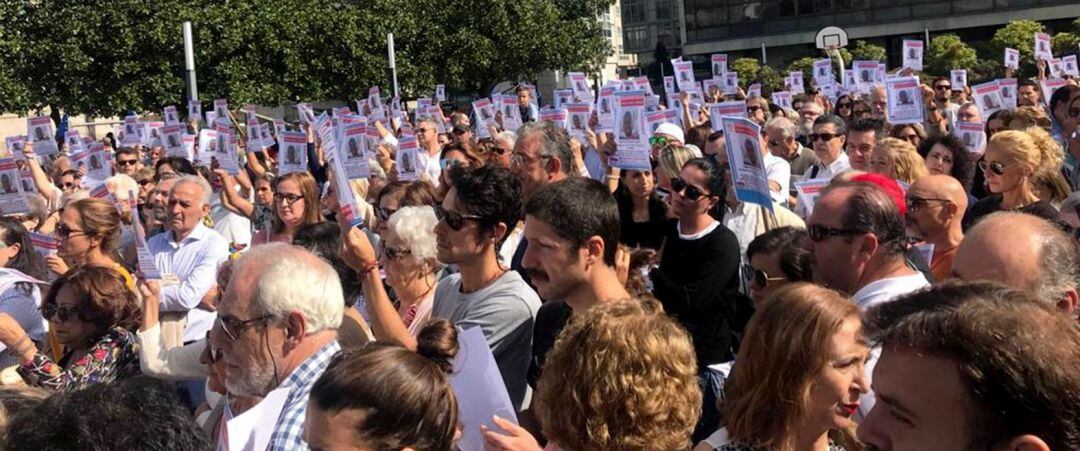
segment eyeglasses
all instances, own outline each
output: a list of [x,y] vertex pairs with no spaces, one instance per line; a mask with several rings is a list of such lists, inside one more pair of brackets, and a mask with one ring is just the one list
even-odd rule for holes
[[379,207],[376,212],[377,218],[381,221],[388,221],[393,214],[397,212],[397,210],[393,210]]
[[991,172],[995,175],[1002,176],[1007,168],[1007,166],[1003,163],[995,161],[993,162],[988,162],[985,160],[980,160],[978,163],[979,168],[985,173],[987,172]]
[[826,238],[838,236],[852,236],[864,233],[860,231],[850,229],[832,228],[818,224],[807,225],[807,231],[811,241],[818,242],[825,240]]
[[857,116],[862,115],[869,115],[870,111],[869,110],[861,109],[855,109],[854,111],[853,109],[853,114]]
[[294,194],[290,194],[274,193],[273,198],[276,202],[283,203],[287,206],[290,206],[303,199],[303,196]]
[[439,221],[444,222],[452,229],[456,231],[464,227],[464,221],[468,220],[477,221],[485,219],[481,216],[452,212],[445,209],[440,205],[436,205],[435,210],[436,216]]
[[756,105],[749,105],[748,104],[747,109],[748,115],[749,113],[753,113],[755,112],[764,109],[760,106]]
[[850,108],[852,107],[852,103],[848,103],[847,102],[843,103],[840,103],[836,106],[839,108]]
[[462,161],[448,158],[440,159],[440,168],[443,170],[454,167],[461,166],[464,164]]
[[154,183],[153,179],[147,179],[139,181],[138,180],[138,184],[141,186],[145,186],[150,185]]
[[511,152],[511,150],[500,147],[490,147],[487,151],[487,152],[492,153],[494,153],[500,156],[506,155],[506,154]]
[[768,139],[767,144],[772,147],[780,146],[781,144],[781,142],[779,141],[773,140],[769,140]]
[[85,234],[85,231],[81,230],[72,229],[64,224],[58,224],[55,229],[55,233],[59,239],[67,239],[73,235],[80,234]]
[[672,193],[678,193],[684,197],[692,201],[696,201],[704,195],[703,191],[697,187],[687,183],[680,178],[676,177],[671,179]]
[[133,166],[137,164],[137,159],[132,159],[130,160],[117,160],[117,166],[120,167]]
[[228,338],[233,341],[237,340],[240,334],[252,324],[265,321],[273,317],[273,315],[266,315],[247,320],[241,320],[226,316],[219,315],[217,318],[217,323]]
[[61,185],[62,190],[66,190],[65,191],[74,189],[78,186],[76,182],[62,182]]
[[943,90],[947,90],[951,89],[951,85],[938,85],[934,86],[934,89],[939,91]]
[[811,142],[823,141],[827,142],[842,135],[830,133],[813,133],[809,135]]
[[79,315],[80,319],[82,318],[81,310],[78,306],[72,305],[62,305],[51,303],[42,306],[41,310],[43,318],[47,320],[51,320],[55,317],[61,322],[66,322],[74,315]]
[[519,165],[530,164],[537,161],[546,160],[552,157],[549,155],[542,155],[538,157],[533,157],[523,153],[519,152],[511,154],[511,165]]
[[456,136],[460,136],[465,134],[469,132],[466,130],[460,129],[456,129],[452,131],[452,134]]
[[223,357],[223,350],[219,348],[214,348],[211,344],[210,336],[212,332],[207,331],[205,340],[209,359],[209,363],[213,364],[219,362]]
[[663,136],[653,136],[649,138],[649,145],[655,147],[659,146],[663,146],[672,141],[668,138]]
[[389,260],[396,260],[407,255],[411,255],[411,250],[407,249],[391,247],[386,245],[384,240],[380,244],[381,254],[386,256]]
[[746,282],[753,283],[758,287],[762,288],[766,288],[770,282],[778,282],[787,280],[787,277],[769,277],[765,271],[761,270],[755,270],[750,264],[743,264],[743,275]]
[[930,207],[929,202],[941,202],[944,204],[952,203],[949,199],[931,198],[925,198],[914,196],[908,196],[906,199],[906,207],[909,212],[917,212],[924,208]]
[[427,128],[417,128],[416,133],[421,135],[425,134],[430,131],[434,130],[435,129]]

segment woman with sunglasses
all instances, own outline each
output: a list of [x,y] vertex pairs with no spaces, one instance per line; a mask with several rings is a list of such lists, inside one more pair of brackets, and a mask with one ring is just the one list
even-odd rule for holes
[[1032,127],[1023,131],[1011,130],[999,132],[990,139],[979,165],[985,174],[989,190],[992,194],[976,202],[968,211],[964,220],[965,230],[984,216],[999,211],[1018,211],[1034,215],[1052,221],[1058,218],[1058,210],[1047,201],[1039,198],[1037,194],[1036,181],[1049,175],[1050,171],[1058,171],[1062,162],[1062,152],[1059,144],[1045,131],[1038,127]]
[[289,243],[297,230],[304,225],[319,223],[323,221],[319,206],[318,188],[315,180],[308,172],[295,172],[280,176],[276,179],[273,197],[273,209],[275,213],[272,228],[260,231],[252,239],[252,246],[271,242],[282,242]]
[[710,159],[696,158],[687,162],[677,176],[671,179],[671,208],[678,222],[667,232],[659,267],[650,273],[655,295],[663,304],[664,308],[685,327],[693,337],[699,365],[703,366],[728,361],[732,358],[731,346],[735,320],[733,314],[739,286],[740,247],[735,234],[712,216],[726,190],[724,176],[719,166]]
[[913,123],[911,124],[901,124],[893,126],[889,133],[889,137],[899,139],[908,142],[917,148],[923,140],[927,139],[927,133],[921,124],[917,123]]
[[842,118],[846,123],[850,123],[854,119],[853,114],[853,99],[851,95],[847,94],[839,96],[836,103],[834,114]]
[[485,162],[470,143],[453,143],[443,146],[441,150],[439,163],[441,171],[439,183],[436,193],[436,199],[443,199],[450,188],[449,179],[449,171],[459,167],[476,167],[484,165]]
[[750,290],[750,296],[755,304],[759,304],[769,295],[787,284],[801,281],[812,282],[811,254],[803,245],[810,238],[805,229],[790,227],[778,227],[758,236],[749,245],[746,252],[747,263],[742,270]]
[[70,203],[65,207],[55,231],[59,246],[57,254],[45,257],[45,265],[56,274],[62,275],[68,272],[70,268],[84,266],[98,266],[110,268],[122,276],[130,290],[135,291],[134,279],[126,268],[119,263],[121,259],[116,252],[121,233],[120,228],[121,218],[115,207],[109,202],[102,199],[87,198]]
[[27,385],[59,390],[70,390],[97,383],[106,383],[139,374],[138,340],[133,331],[138,324],[141,309],[135,293],[127,287],[124,279],[112,269],[98,266],[83,266],[66,274],[53,283],[42,305],[42,313],[67,350],[59,361],[55,361],[41,351],[20,325],[9,314],[0,314],[0,341],[21,361],[17,371]]

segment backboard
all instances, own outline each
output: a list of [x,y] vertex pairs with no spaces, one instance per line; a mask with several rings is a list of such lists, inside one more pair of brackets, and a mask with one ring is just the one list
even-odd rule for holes
[[847,32],[841,28],[833,26],[829,26],[824,28],[818,32],[815,39],[817,48],[822,50],[840,48],[846,47],[848,44],[848,39]]

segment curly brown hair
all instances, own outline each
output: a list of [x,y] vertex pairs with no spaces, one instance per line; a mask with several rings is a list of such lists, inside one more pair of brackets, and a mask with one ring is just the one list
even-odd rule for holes
[[687,449],[691,446],[690,437],[700,414],[702,395],[698,383],[696,358],[688,333],[662,311],[657,302],[631,299],[597,306],[584,313],[575,314],[548,355],[535,394],[535,410],[544,435],[566,450],[642,450]]
[[125,280],[121,274],[109,267],[85,265],[72,270],[55,281],[50,288],[42,306],[56,304],[58,295],[62,288],[69,286],[74,292],[75,297],[79,300],[79,319],[94,324],[97,328],[97,333],[102,334],[115,327],[119,327],[134,331],[141,319],[141,306],[134,292],[127,287]]

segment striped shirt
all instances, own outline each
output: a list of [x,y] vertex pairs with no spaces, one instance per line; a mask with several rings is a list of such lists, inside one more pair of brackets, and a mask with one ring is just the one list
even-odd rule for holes
[[[44,340],[47,330],[47,322],[43,318],[39,309],[42,300],[40,289],[36,286],[25,282],[21,282],[10,286],[0,294],[0,311],[9,315],[20,325],[31,339],[39,343]],[[4,368],[22,363],[17,357],[11,355],[9,351],[5,349],[0,355],[0,368]]]
[[334,355],[342,349],[336,340],[331,342],[309,357],[299,366],[281,383],[279,387],[291,387],[283,408],[271,437],[268,449],[276,451],[285,451],[304,450],[308,449],[307,443],[303,440],[303,427],[305,420],[309,395],[313,385],[326,369]]

